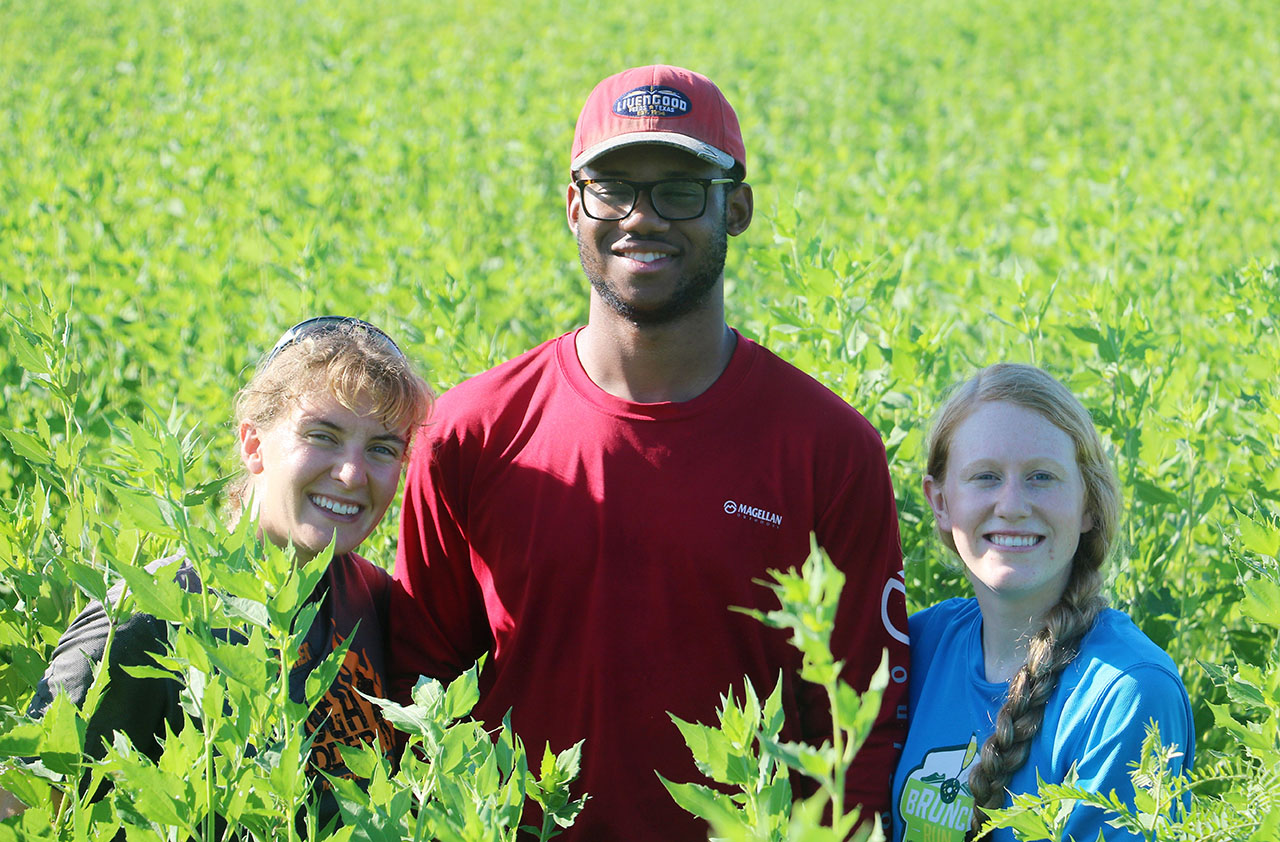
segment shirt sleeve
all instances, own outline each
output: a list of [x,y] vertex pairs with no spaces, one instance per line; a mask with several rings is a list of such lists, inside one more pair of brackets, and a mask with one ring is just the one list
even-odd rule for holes
[[[1104,794],[1114,791],[1126,804],[1133,805],[1135,792],[1130,773],[1139,757],[1149,724],[1154,720],[1159,728],[1161,742],[1165,745],[1176,744],[1181,754],[1170,763],[1174,774],[1189,771],[1193,762],[1194,728],[1188,697],[1180,679],[1159,665],[1143,664],[1129,670],[1114,679],[1100,698],[1072,754],[1077,757],[1078,783],[1082,788]],[[1107,840],[1138,840],[1142,838],[1106,824],[1107,815],[1096,808],[1079,805],[1067,823],[1066,834],[1079,842],[1094,842],[1101,830]]]
[[[155,666],[152,654],[164,651],[166,634],[165,624],[151,615],[138,613],[128,617],[118,625],[111,646],[107,688],[97,709],[87,723],[84,752],[98,759],[106,752],[102,742],[118,730],[124,732],[138,749],[151,758],[159,755],[158,737],[167,718],[175,731],[181,722],[175,682],[167,679],[135,678],[123,669],[127,666]],[[78,707],[83,703],[93,682],[95,668],[103,657],[111,620],[101,603],[93,602],[72,622],[57,644],[49,666],[27,710],[30,717],[41,718],[58,692],[65,692]]]
[[[845,662],[843,677],[857,692],[865,691],[881,661],[882,652],[888,649],[890,677],[873,730],[855,758],[846,778],[846,805],[860,804],[864,811],[886,812],[889,808],[892,775],[906,735],[907,670],[909,655],[905,593],[895,500],[883,446],[877,433],[866,423],[854,469],[818,521],[817,539],[835,564],[846,576],[831,643],[834,656]],[[831,739],[829,704],[824,693],[818,692],[801,701],[805,741]]]
[[491,647],[491,638],[483,597],[471,569],[471,553],[466,532],[466,500],[473,470],[459,436],[449,432],[445,423],[437,423],[415,448],[406,476],[391,602],[391,698],[405,703],[420,674],[447,682],[468,668]]

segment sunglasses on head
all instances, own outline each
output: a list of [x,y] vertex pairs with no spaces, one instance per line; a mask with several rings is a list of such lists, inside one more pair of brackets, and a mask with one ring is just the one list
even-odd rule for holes
[[316,336],[345,329],[360,328],[385,341],[395,355],[404,358],[403,353],[389,335],[371,323],[354,317],[328,315],[310,318],[293,325],[280,338],[263,360],[262,366],[269,364],[282,350],[309,336]]

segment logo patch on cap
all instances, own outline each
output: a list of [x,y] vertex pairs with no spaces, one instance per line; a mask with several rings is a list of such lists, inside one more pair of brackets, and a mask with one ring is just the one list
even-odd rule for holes
[[613,113],[620,116],[636,118],[655,117],[663,118],[682,117],[690,113],[692,106],[687,96],[679,90],[663,86],[646,86],[631,90],[618,97],[613,106]]

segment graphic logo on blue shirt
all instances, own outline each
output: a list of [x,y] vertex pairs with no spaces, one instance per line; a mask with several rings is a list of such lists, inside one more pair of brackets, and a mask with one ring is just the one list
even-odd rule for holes
[[977,758],[978,748],[977,735],[973,734],[968,745],[936,749],[926,754],[919,765],[907,777],[898,806],[904,829],[903,842],[963,842],[972,818],[974,801],[967,782],[969,768]]
[[613,113],[619,116],[637,118],[654,117],[665,118],[682,117],[691,112],[691,102],[685,94],[673,88],[662,86],[645,86],[628,91],[617,98],[613,106]]

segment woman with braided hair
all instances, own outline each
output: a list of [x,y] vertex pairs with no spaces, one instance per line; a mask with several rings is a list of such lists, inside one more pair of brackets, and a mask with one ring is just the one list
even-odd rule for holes
[[[1190,768],[1195,740],[1188,696],[1171,659],[1120,612],[1105,607],[1102,567],[1113,547],[1120,514],[1118,482],[1087,411],[1066,388],[1037,367],[999,363],[981,371],[951,394],[932,424],[924,489],[943,542],[959,557],[975,596],[949,600],[911,617],[910,727],[894,781],[893,816],[895,841],[973,839],[985,821],[985,809],[1008,806],[1008,793],[1035,792],[1039,780],[1062,783],[1074,765],[1080,786],[1133,803],[1134,789],[1129,774],[1152,719],[1158,724],[1162,742],[1179,746],[1175,772]],[[1107,824],[1101,810],[1081,805],[1070,816],[1066,835],[1081,842],[1138,838]],[[1012,841],[1009,830],[996,830],[987,838]]]

